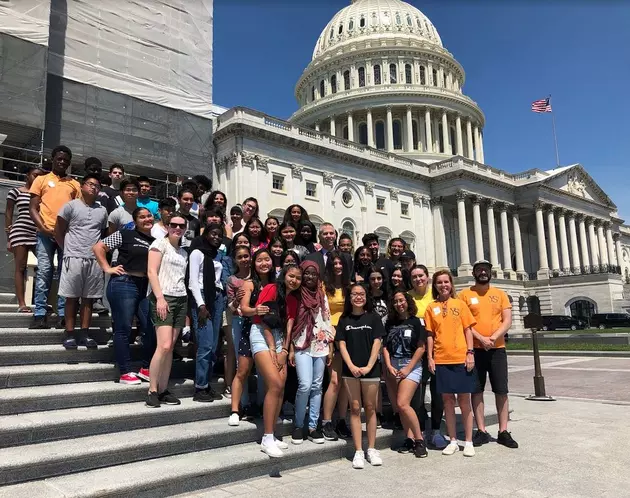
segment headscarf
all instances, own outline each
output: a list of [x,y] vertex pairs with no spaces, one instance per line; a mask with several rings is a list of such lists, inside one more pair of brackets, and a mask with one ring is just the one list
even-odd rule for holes
[[300,302],[298,309],[297,317],[292,332],[292,339],[297,339],[306,328],[306,339],[303,348],[308,349],[313,338],[313,329],[315,325],[315,321],[320,310],[324,319],[327,319],[326,313],[325,296],[321,283],[321,278],[318,264],[313,261],[306,260],[299,265],[303,272],[310,268],[314,270],[317,276],[317,281],[315,290],[308,289],[305,285],[301,285],[300,290]]

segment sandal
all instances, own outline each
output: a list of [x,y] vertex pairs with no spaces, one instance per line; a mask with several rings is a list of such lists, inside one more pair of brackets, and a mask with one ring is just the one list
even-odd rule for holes
[[18,307],[17,313],[32,313],[32,309],[28,306]]

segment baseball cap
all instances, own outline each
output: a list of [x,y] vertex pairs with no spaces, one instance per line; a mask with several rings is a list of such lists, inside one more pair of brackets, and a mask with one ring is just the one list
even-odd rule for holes
[[473,270],[478,266],[483,265],[488,266],[491,270],[492,266],[492,264],[487,260],[483,259],[481,260],[477,260],[473,265]]
[[416,258],[415,254],[414,252],[410,250],[405,250],[400,256],[400,258],[411,259],[415,260]]

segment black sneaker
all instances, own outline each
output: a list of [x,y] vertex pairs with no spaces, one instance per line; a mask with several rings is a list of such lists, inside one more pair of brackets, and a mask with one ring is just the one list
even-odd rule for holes
[[145,403],[147,407],[153,408],[157,408],[161,406],[161,405],[158,393],[154,391],[148,393],[147,399]]
[[478,447],[488,443],[491,442],[491,437],[489,433],[483,431],[477,430],[473,437],[473,445],[474,447]]
[[331,422],[327,422],[327,423],[323,425],[322,430],[323,436],[325,440],[330,441],[337,441],[339,436],[338,435],[333,426]]
[[65,340],[64,340],[62,344],[65,349],[70,350],[76,350],[78,346],[76,341],[75,338],[69,338]]
[[88,349],[97,349],[98,345],[95,340],[88,336],[83,336],[85,337],[79,337],[77,340],[77,345],[80,346],[84,346]]
[[323,436],[322,432],[317,429],[311,431],[309,431],[309,434],[308,439],[314,443],[317,444],[324,444],[325,440],[324,436]]
[[394,430],[403,430],[403,426],[400,418],[400,414],[398,413],[397,412],[394,416],[393,425]]
[[174,395],[167,390],[164,391],[158,395],[159,399],[160,402],[169,405],[180,405],[181,401]]
[[223,399],[223,397],[220,393],[216,392],[211,386],[208,389],[208,391],[210,395],[214,401],[218,401]]
[[193,397],[193,401],[198,402],[205,402],[203,403],[213,402],[214,400],[208,389],[200,389],[196,390]]
[[403,442],[402,446],[397,449],[397,452],[403,454],[412,452],[414,449],[414,440],[410,438],[406,438]]
[[65,330],[65,319],[64,317],[60,317],[57,321],[55,327],[53,328]]
[[511,434],[506,430],[499,433],[497,439],[497,443],[510,448],[515,449],[519,447],[517,442],[513,440]]
[[381,415],[377,413],[376,416],[377,428],[381,428],[382,427],[381,416]]
[[414,442],[414,446],[413,450],[414,454],[417,458],[426,458],[428,455],[427,448],[425,443],[424,440],[417,440]]
[[291,436],[292,440],[292,444],[299,445],[303,443],[303,428],[301,428],[295,427],[293,431]]
[[345,419],[340,419],[337,424],[336,429],[336,431],[340,438],[346,439],[347,438],[351,437],[351,432],[348,427]]
[[45,316],[35,316],[30,326],[29,325],[29,329],[33,330],[34,329],[48,329],[51,327],[47,324]]
[[242,415],[241,419],[244,420],[250,421],[254,419],[255,417],[254,409],[254,405],[250,404],[245,407],[242,408]]

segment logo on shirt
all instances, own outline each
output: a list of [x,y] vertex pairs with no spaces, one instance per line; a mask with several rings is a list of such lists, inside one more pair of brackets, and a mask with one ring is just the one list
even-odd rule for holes
[[488,297],[492,303],[496,304],[500,301],[499,300],[498,296],[492,295]]

